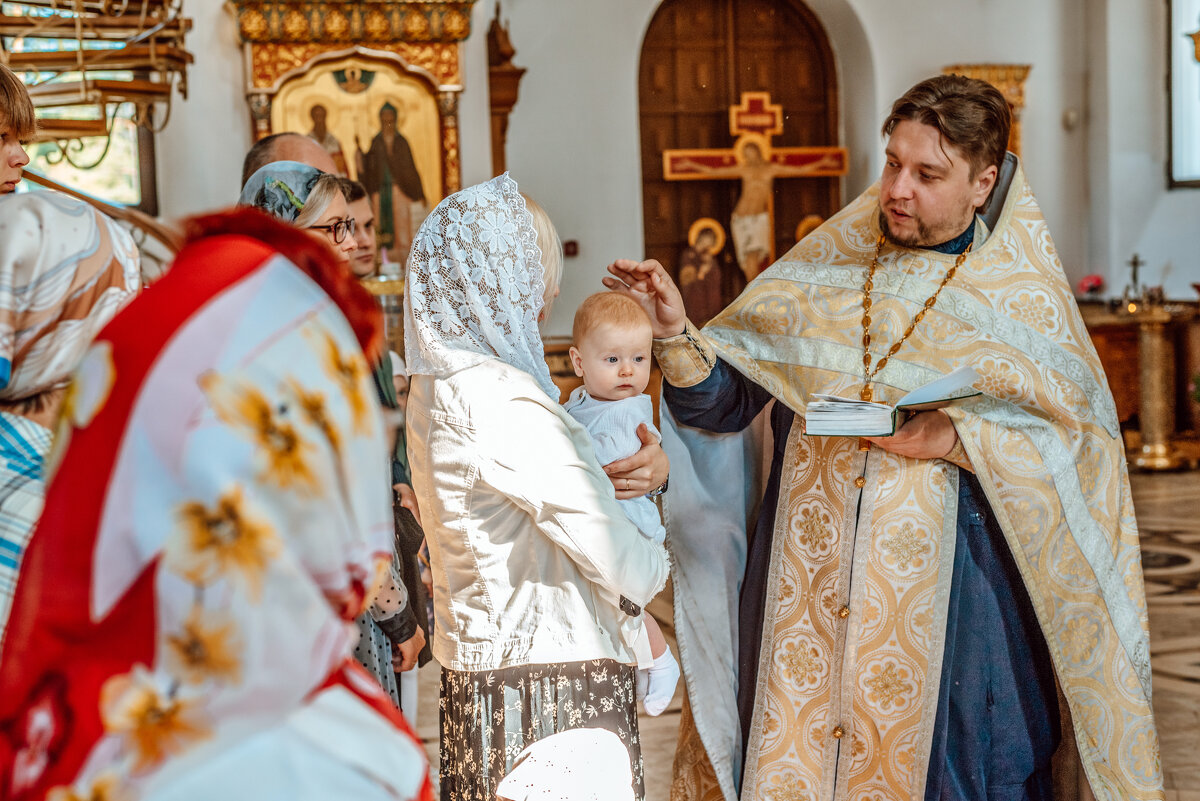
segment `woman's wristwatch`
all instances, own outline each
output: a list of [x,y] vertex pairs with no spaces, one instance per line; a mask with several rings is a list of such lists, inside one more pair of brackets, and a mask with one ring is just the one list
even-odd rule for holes
[[646,493],[645,497],[650,498],[656,498],[667,492],[669,481],[669,476],[662,484]]

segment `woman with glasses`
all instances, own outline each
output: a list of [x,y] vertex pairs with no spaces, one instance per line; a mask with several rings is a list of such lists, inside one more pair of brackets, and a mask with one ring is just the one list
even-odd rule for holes
[[[254,173],[243,187],[238,203],[259,208],[305,232],[311,237],[332,247],[343,265],[349,266],[350,255],[357,247],[354,235],[356,226],[343,192],[343,179],[298,162],[279,161],[265,165]],[[401,702],[395,670],[410,670],[425,642],[423,630],[418,637],[418,624],[400,575],[400,567],[394,563],[369,609],[356,620],[362,636],[355,657],[372,674],[398,707]],[[394,399],[383,397],[385,405],[394,406]],[[390,474],[387,463],[380,466]]]
[[354,237],[355,222],[341,188],[338,176],[322,172],[300,162],[280,161],[265,165],[253,174],[243,188],[238,204],[258,207],[308,233],[316,239],[330,245],[341,259],[348,262],[357,245]]

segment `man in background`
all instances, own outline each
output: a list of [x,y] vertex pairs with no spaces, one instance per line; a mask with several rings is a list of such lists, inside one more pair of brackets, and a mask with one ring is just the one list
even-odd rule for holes
[[243,162],[241,185],[243,186],[256,171],[267,164],[280,161],[293,161],[308,165],[323,172],[338,174],[337,165],[327,151],[310,137],[290,131],[271,135],[257,141],[247,153]]
[[342,182],[342,190],[348,202],[351,217],[355,220],[355,240],[358,248],[351,254],[350,263],[352,272],[360,279],[372,276],[377,268],[377,252],[378,248],[375,216],[365,188],[360,182],[347,179]]

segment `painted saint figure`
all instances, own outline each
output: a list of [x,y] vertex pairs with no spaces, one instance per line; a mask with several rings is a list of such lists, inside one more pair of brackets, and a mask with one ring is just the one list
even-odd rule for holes
[[702,325],[722,310],[726,304],[726,299],[723,295],[723,272],[721,268],[720,259],[726,240],[724,228],[713,218],[700,218],[690,226],[687,247],[682,251],[679,272],[679,286],[686,307],[698,325]]
[[380,247],[388,248],[390,260],[403,263],[407,257],[414,230],[425,214],[425,196],[420,176],[416,168],[409,143],[399,130],[399,126],[403,121],[400,110],[389,102],[382,106],[379,113],[380,131],[374,137],[366,154],[359,149],[362,166],[360,177],[370,196],[377,223]]
[[316,104],[309,111],[313,126],[307,135],[329,153],[337,168],[337,174],[344,177],[348,176],[347,162],[340,142],[327,127],[328,112],[324,105]]

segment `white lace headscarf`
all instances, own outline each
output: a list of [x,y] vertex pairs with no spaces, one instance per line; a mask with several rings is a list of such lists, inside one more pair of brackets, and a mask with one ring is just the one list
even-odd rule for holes
[[546,364],[537,318],[544,304],[545,283],[535,227],[515,181],[506,174],[463,190],[443,200],[422,223],[413,242],[407,265],[405,300],[405,350],[409,374],[444,377],[493,357],[529,373],[555,402],[560,397]]

